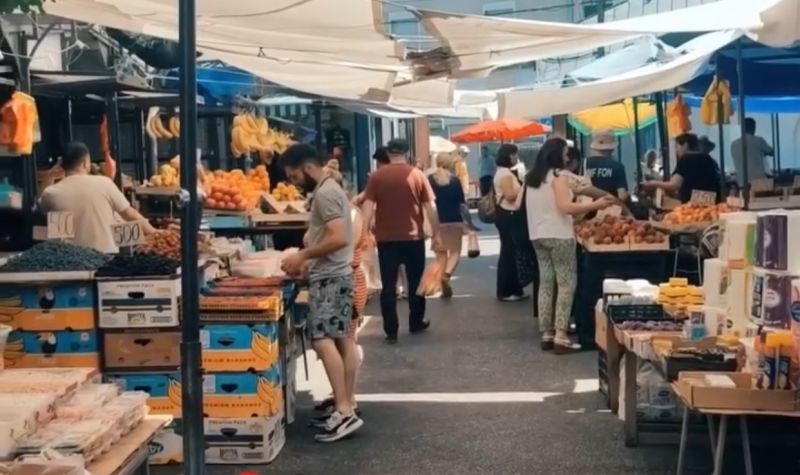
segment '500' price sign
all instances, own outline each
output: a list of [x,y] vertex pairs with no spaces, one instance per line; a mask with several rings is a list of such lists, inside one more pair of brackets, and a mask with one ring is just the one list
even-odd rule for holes
[[74,239],[75,235],[74,216],[72,212],[49,212],[47,215],[47,240],[59,240]]
[[111,228],[114,242],[117,247],[130,247],[138,245],[144,242],[144,233],[140,222],[131,222],[129,223],[114,224]]

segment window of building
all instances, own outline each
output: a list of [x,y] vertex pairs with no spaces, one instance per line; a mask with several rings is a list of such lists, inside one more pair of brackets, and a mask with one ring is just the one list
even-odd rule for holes
[[504,16],[508,17],[513,16],[516,10],[516,6],[515,1],[501,1],[495,2],[487,3],[483,5],[483,14],[487,16]]
[[394,38],[403,42],[410,50],[419,50],[431,46],[428,44],[433,42],[432,38],[428,37],[415,16],[407,12],[391,12],[389,15],[389,32]]

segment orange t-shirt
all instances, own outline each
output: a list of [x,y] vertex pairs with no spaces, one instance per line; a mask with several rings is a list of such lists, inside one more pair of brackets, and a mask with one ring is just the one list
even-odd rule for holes
[[365,199],[376,203],[374,233],[377,242],[393,242],[414,241],[424,239],[424,231],[423,204],[431,202],[433,196],[428,181],[422,171],[410,165],[402,163],[391,163],[381,167],[370,175],[364,195]]

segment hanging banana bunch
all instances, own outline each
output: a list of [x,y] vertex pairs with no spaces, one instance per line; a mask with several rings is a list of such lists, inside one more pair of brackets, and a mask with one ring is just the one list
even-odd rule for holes
[[180,133],[180,123],[177,115],[170,117],[167,121],[165,126],[158,107],[151,107],[148,112],[148,116],[146,122],[146,131],[149,137],[153,140],[170,140],[178,138]]
[[293,142],[290,135],[270,128],[266,118],[258,117],[248,113],[235,115],[231,135],[231,151],[234,157],[239,157],[246,154],[258,152],[260,157],[283,153]]

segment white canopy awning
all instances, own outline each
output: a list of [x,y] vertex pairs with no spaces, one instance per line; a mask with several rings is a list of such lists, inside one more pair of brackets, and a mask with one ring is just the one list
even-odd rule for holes
[[422,9],[414,10],[424,28],[453,53],[453,77],[466,77],[484,75],[499,67],[543,59],[575,54],[648,35],[736,30],[746,31],[759,41],[771,46],[786,46],[800,40],[800,2],[796,0],[723,0],[718,2],[656,14],[598,24],[575,24],[449,13]]
[[[410,73],[410,69],[403,63],[404,49],[400,44],[388,38],[383,31],[381,3],[373,0],[304,0],[273,0],[266,2],[259,0],[197,0],[197,44],[205,59],[218,59],[270,81],[300,91],[322,96],[348,99],[388,101],[397,73]],[[133,1],[101,0],[60,0],[46,5],[46,12],[52,15],[172,40],[178,40],[178,0],[141,0]]]
[[637,69],[651,63],[670,60],[678,56],[678,50],[660,41],[652,36],[648,36],[635,43],[613,52],[571,71],[567,76],[577,81],[595,80]]
[[691,80],[701,72],[714,52],[738,38],[741,34],[737,32],[717,32],[704,35],[684,44],[679,50],[683,54],[667,62],[653,63],[631,71],[571,87],[543,87],[530,90],[518,90],[499,94],[499,117],[532,118],[569,113],[614,102],[628,97],[647,94],[675,88]]

